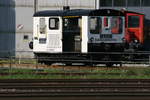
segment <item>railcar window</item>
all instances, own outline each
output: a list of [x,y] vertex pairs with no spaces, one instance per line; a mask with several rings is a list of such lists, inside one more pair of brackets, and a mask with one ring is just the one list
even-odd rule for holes
[[142,6],[150,6],[150,0],[142,0]]
[[28,35],[24,35],[23,38],[24,40],[28,40],[29,38],[29,36]]
[[128,16],[128,27],[134,28],[139,27],[139,16]]
[[101,27],[102,21],[100,17],[91,17],[90,20],[90,33],[93,34],[100,34],[101,32]]
[[112,17],[111,20],[111,26],[112,28],[117,27],[117,18],[116,17]]
[[112,0],[100,0],[100,6],[104,7],[108,7],[107,6],[109,7],[112,6]]
[[40,27],[40,33],[43,34],[45,33],[46,24],[45,23],[45,18],[40,18],[40,23],[39,21]]
[[59,19],[57,18],[50,18],[49,21],[49,29],[54,30],[60,29],[59,28]]
[[116,6],[126,6],[126,0],[114,0],[113,5]]
[[108,17],[104,17],[104,27],[107,28],[109,26]]
[[80,23],[81,20],[78,18],[65,18],[64,21],[64,29],[68,31],[81,31],[79,30],[81,26]]
[[111,31],[113,34],[117,34],[122,33],[122,25],[123,27],[122,18],[120,17],[112,17],[111,20]]
[[[140,0],[128,0],[127,2],[128,6],[140,6]],[[150,0],[146,0],[148,1]]]

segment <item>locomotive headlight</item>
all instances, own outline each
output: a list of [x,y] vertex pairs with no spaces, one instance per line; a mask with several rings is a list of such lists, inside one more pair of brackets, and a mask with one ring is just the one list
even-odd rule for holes
[[138,43],[138,40],[135,39],[134,42],[137,43]]

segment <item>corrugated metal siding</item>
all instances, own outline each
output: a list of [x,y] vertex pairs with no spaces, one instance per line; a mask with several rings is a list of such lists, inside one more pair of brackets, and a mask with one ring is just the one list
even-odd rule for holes
[[14,0],[0,0],[0,10],[1,14],[0,19],[0,57],[2,56],[6,57],[4,56],[9,56],[10,54],[10,52],[8,55],[8,52],[12,51],[11,54],[13,56],[15,55],[15,52],[14,51],[16,47],[15,44],[16,46],[15,42],[16,38],[15,37],[15,33],[16,29],[15,31],[16,19],[16,14],[15,10],[14,6],[15,8],[15,4]]
[[9,57],[11,54],[11,56],[15,56],[15,46],[16,48],[15,39],[16,41],[15,34],[13,33],[0,33],[0,57]]
[[[38,0],[38,4],[40,9],[45,8],[50,9],[48,8],[62,9],[62,8],[64,5],[68,5],[72,7],[70,8],[79,8],[77,9],[82,8],[94,8],[95,0]],[[12,0],[14,1],[16,6],[23,7],[33,7],[34,3],[34,0]],[[12,1],[10,0],[5,0],[8,1]],[[6,2],[5,2],[6,4],[8,3]]]
[[[15,5],[21,7],[33,7],[34,3],[34,0],[13,0],[15,1]],[[43,1],[44,1],[45,0],[43,0]]]
[[38,8],[39,6],[38,10],[42,11],[40,10],[57,10],[55,9],[59,10],[62,9],[64,4],[65,4],[64,1],[65,0],[38,0]]
[[[32,50],[30,49],[28,43],[29,45],[29,43],[32,39],[32,34],[30,33],[16,33],[16,44],[15,42],[16,46],[15,52],[17,54],[14,56],[19,57],[30,58],[34,56]],[[28,36],[28,39],[24,39],[24,36]]]
[[34,0],[13,0],[15,1],[15,5],[16,19],[16,33],[20,33],[20,34],[24,33],[22,34],[27,33],[31,33],[32,35],[33,26],[32,28],[33,24],[32,17],[34,12],[34,8],[33,10],[34,4]]
[[0,46],[1,44],[0,49],[0,53],[2,51],[6,51],[15,50],[14,45],[15,47],[15,41],[14,43],[15,39],[15,35],[11,33],[8,34],[2,33],[0,35]]
[[56,10],[63,9],[63,6],[69,5],[71,9],[91,9],[95,8],[95,0],[38,0],[39,6],[38,10],[41,10],[39,11],[44,10],[55,10],[58,9]]
[[[28,58],[29,57],[33,57],[33,53],[30,51],[32,51],[29,47],[28,45],[29,43],[32,39],[33,22],[32,17],[34,13],[34,0],[15,0],[15,6],[16,20],[15,31],[16,29],[16,34],[15,38],[16,38],[15,42],[16,46],[15,51],[15,56],[18,57],[24,57]],[[24,36],[28,36],[28,39],[24,39]]]
[[15,5],[15,0],[0,0],[0,6],[6,6]]
[[63,4],[64,6],[64,0],[38,0],[39,7],[40,6],[53,7],[62,7]]
[[[27,7],[16,7],[16,11],[15,9],[16,13],[16,32],[19,33],[17,32],[22,33],[20,32],[26,33],[24,32],[29,33],[29,32],[32,33],[33,27],[32,28],[33,24],[32,21],[33,23],[32,19],[33,13],[34,13],[33,8]],[[20,27],[21,24],[21,29]]]
[[[14,26],[15,28],[14,24],[15,26],[15,20],[16,22],[15,17],[15,11],[14,7],[10,7],[9,5],[4,5],[6,6],[0,6],[0,12],[1,12],[0,21],[0,32],[14,32],[15,30]],[[14,4],[14,2],[8,2],[8,4]],[[6,4],[6,2],[2,3],[1,1],[0,4],[1,5],[2,4]],[[4,0],[2,0],[4,1],[6,1]],[[6,0],[7,2],[8,0]],[[12,1],[10,0],[8,1]]]
[[94,3],[95,0],[68,0],[68,5],[75,8],[84,8],[84,9],[88,8],[89,9],[94,8],[95,1]]

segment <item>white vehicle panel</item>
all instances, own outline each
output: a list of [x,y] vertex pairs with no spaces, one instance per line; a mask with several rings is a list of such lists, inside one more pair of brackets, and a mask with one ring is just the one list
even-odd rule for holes
[[49,17],[53,19],[54,18],[54,19],[57,18],[59,19],[59,22],[58,29],[51,29],[49,28],[47,36],[48,40],[47,43],[47,52],[54,52],[55,53],[62,52],[62,18],[61,17]]
[[82,49],[82,53],[87,53],[88,51],[88,16],[82,16],[82,47],[81,45]]
[[[34,24],[33,28],[34,26],[33,33],[34,31],[33,36],[34,36],[33,41],[34,45],[33,50],[35,52],[52,53],[55,53],[62,52],[62,24],[61,26],[62,22],[62,19],[59,17],[34,17]],[[58,23],[58,27],[59,25],[58,29],[50,29],[50,21],[49,23],[50,19],[50,18],[54,18],[55,20],[55,18],[59,21]],[[41,29],[40,23],[40,19],[43,18],[44,18],[45,22],[45,27],[43,24],[43,29]]]

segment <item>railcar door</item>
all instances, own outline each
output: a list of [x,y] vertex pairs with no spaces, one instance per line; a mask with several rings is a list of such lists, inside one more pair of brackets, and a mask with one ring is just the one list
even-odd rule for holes
[[46,18],[43,17],[39,19],[39,25],[38,29],[39,27],[38,31],[39,29],[38,36],[39,40],[39,44],[46,44],[46,36],[47,32],[46,34],[47,30]]
[[127,13],[126,18],[127,19],[126,22],[126,40],[129,42],[134,41],[138,41],[139,43],[143,43],[143,36],[144,32],[143,34],[144,22],[143,24],[144,20],[143,22],[144,18],[144,15],[140,14],[132,13]]
[[46,51],[47,39],[47,18],[45,17],[34,17],[34,29],[33,27],[34,30],[33,31],[34,35],[33,33],[34,38],[33,43],[34,43],[33,50],[35,52],[46,52],[47,50]]
[[63,52],[81,52],[81,17],[77,16],[64,16],[63,19]]
[[48,22],[49,26],[48,24],[49,28],[48,26],[48,31],[47,34],[48,32],[47,37],[48,40],[47,49],[50,53],[51,52],[55,53],[62,52],[62,18],[58,16],[59,17],[56,16],[54,17],[50,17],[48,18]]

